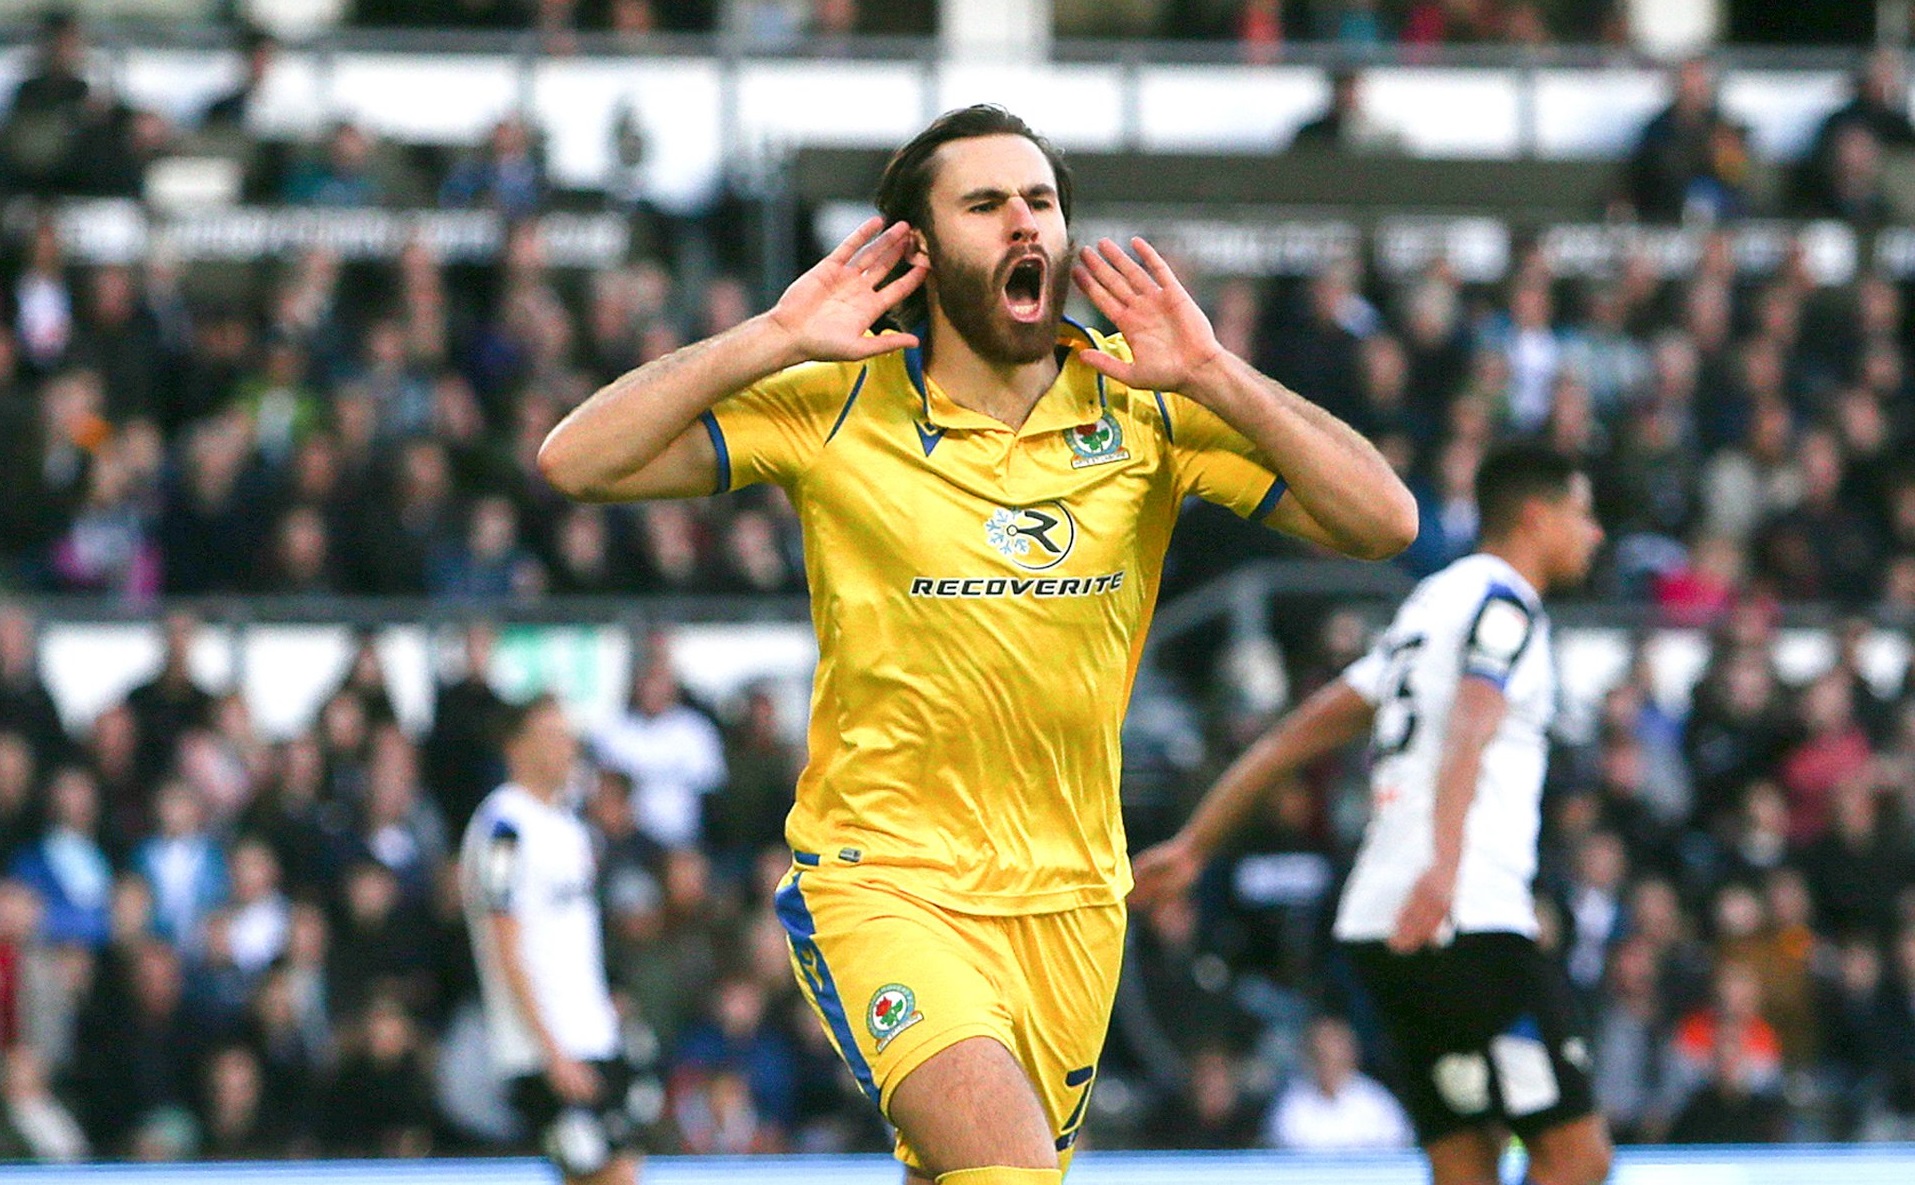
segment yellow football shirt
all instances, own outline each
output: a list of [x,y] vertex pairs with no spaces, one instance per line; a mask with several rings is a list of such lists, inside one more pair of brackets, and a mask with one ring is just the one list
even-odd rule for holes
[[1195,494],[1262,521],[1286,488],[1243,437],[1206,409],[1172,392],[1133,391],[1092,371],[1074,352],[1089,344],[1128,358],[1124,341],[1066,323],[1059,344],[1070,351],[1058,379],[1019,430],[956,405],[923,375],[919,350],[898,351],[861,363],[809,363],[779,373],[722,401],[703,419],[718,454],[718,490],[771,481],[787,490],[800,519],[820,659],[813,690],[808,759],[786,830],[800,864],[876,880],[953,910],[985,914],[1037,913],[1122,900],[1131,885],[1119,807],[1120,729],[1159,585],[1165,552],[1183,496]]

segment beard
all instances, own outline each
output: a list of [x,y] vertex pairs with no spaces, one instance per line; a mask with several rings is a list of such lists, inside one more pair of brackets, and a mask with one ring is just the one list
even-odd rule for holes
[[997,365],[1022,365],[1040,361],[1056,348],[1056,337],[1070,280],[1071,245],[1067,244],[1059,254],[1045,257],[1041,314],[1031,323],[1012,319],[1005,306],[1005,287],[1014,264],[1034,253],[1027,250],[1009,251],[992,264],[982,264],[945,255],[927,235],[934,299],[956,331],[980,358]]

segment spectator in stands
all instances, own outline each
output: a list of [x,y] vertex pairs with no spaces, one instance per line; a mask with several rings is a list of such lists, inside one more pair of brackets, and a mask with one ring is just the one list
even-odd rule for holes
[[520,544],[519,512],[508,498],[494,494],[477,498],[468,512],[464,538],[457,543],[445,541],[428,558],[426,585],[428,593],[448,601],[493,602],[510,598],[527,599],[543,590],[547,581],[544,566]]
[[38,667],[38,626],[30,612],[17,604],[0,602],[0,733],[12,733],[23,739],[36,759],[46,763],[71,755],[74,748]]
[[269,844],[259,838],[245,837],[232,844],[227,879],[230,890],[227,903],[226,925],[234,963],[247,976],[258,976],[280,957],[287,945],[291,921],[291,905],[280,889],[280,866]]
[[1857,152],[1909,152],[1915,149],[1915,124],[1910,121],[1908,91],[1901,55],[1884,48],[1869,55],[1853,77],[1851,100],[1830,114],[1817,130],[1803,161],[1796,185],[1798,207],[1812,212],[1839,209],[1847,205],[1842,192],[1855,184],[1846,174],[1854,165]]
[[662,634],[649,640],[645,661],[634,666],[632,693],[624,715],[594,738],[593,748],[601,762],[627,775],[632,780],[634,811],[641,829],[663,846],[674,848],[693,846],[699,841],[706,796],[721,788],[726,778],[722,738],[708,716],[683,702],[681,689]]
[[203,726],[210,720],[213,698],[197,684],[191,669],[190,652],[201,623],[188,612],[169,612],[162,623],[163,647],[161,667],[151,679],[130,691],[126,700],[138,736],[138,780],[151,784],[170,770],[179,737],[189,729]]
[[1778,1091],[1757,1086],[1763,1071],[1752,1065],[1747,1048],[1730,1033],[1718,1031],[1711,1049],[1710,1075],[1689,1097],[1668,1132],[1670,1143],[1751,1144],[1780,1142],[1787,1137],[1787,1112]]
[[449,206],[481,206],[494,209],[509,218],[520,218],[536,212],[544,200],[545,183],[542,166],[535,149],[532,131],[523,120],[506,117],[493,126],[483,155],[469,157],[455,165],[440,188],[440,203]]
[[1882,892],[1882,886],[1910,883],[1910,857],[1890,827],[1884,824],[1884,815],[1889,812],[1888,797],[1863,780],[1851,780],[1837,787],[1833,798],[1828,829],[1800,853],[1819,916],[1834,933],[1887,935],[1896,923],[1895,902]]
[[1386,153],[1400,150],[1400,137],[1391,129],[1379,123],[1364,107],[1362,74],[1354,70],[1342,69],[1333,73],[1331,80],[1331,100],[1327,110],[1306,122],[1298,129],[1290,145],[1292,151],[1332,151],[1358,153]]
[[361,591],[394,594],[424,594],[430,555],[452,537],[457,525],[452,478],[444,446],[434,440],[419,437],[401,444],[390,479],[390,501],[383,508],[376,503],[361,508],[364,536],[343,540],[360,566],[353,583]]
[[79,183],[82,164],[77,155],[88,126],[96,117],[93,90],[84,76],[86,47],[82,27],[71,13],[57,9],[42,18],[36,46],[34,69],[15,89],[0,140],[4,145],[4,171],[9,187],[41,196],[70,191]]
[[292,167],[285,184],[284,200],[294,204],[354,208],[379,207],[399,196],[391,179],[385,175],[378,158],[378,145],[368,133],[353,123],[341,122],[329,131],[320,150]]
[[1804,217],[1838,219],[1864,230],[1875,230],[1895,220],[1899,213],[1888,196],[1884,181],[1883,146],[1869,129],[1856,122],[1835,128],[1826,151],[1826,178],[1795,211]]
[[1852,689],[1846,677],[1839,671],[1823,675],[1808,686],[1800,699],[1802,741],[1782,757],[1780,771],[1781,782],[1788,795],[1790,839],[1797,844],[1808,844],[1823,835],[1828,828],[1832,801],[1842,786],[1867,775],[1872,756],[1867,734],[1856,720]]
[[[781,1145],[795,1115],[795,1059],[789,1036],[774,1023],[768,989],[757,978],[741,973],[722,977],[710,995],[709,1015],[682,1030],[677,1043],[675,1079],[687,1070],[707,1083],[733,1073],[745,1083],[757,1129],[752,1137],[755,1151]],[[708,1084],[706,1093],[716,1101]]]
[[244,130],[252,104],[278,60],[280,45],[278,39],[268,30],[256,27],[242,28],[238,43],[243,74],[239,85],[208,105],[202,116],[202,125],[210,131]]
[[137,1128],[159,1109],[186,1107],[194,1098],[193,1072],[200,1045],[183,1005],[184,981],[179,953],[158,939],[136,939],[102,970],[83,1018],[75,1075],[92,1145],[101,1151],[124,1152],[137,1135]]
[[1327,1016],[1314,1020],[1307,1033],[1307,1070],[1280,1093],[1264,1125],[1264,1141],[1274,1147],[1314,1152],[1411,1147],[1414,1138],[1407,1117],[1387,1089],[1358,1070],[1358,1046],[1350,1026],[1340,1018]]
[[1692,216],[1714,219],[1741,212],[1733,188],[1737,182],[1739,129],[1726,121],[1717,107],[1714,70],[1705,59],[1693,58],[1679,65],[1673,76],[1673,101],[1644,128],[1629,163],[1627,195],[1636,216],[1646,221],[1675,222]]
[[416,1024],[398,998],[381,992],[370,1000],[347,1040],[325,1109],[329,1127],[328,1147],[331,1152],[350,1156],[417,1157],[430,1152],[432,1111],[429,1085]]
[[0,866],[10,866],[14,856],[31,841],[39,826],[37,795],[38,771],[33,749],[18,732],[0,732]]
[[1188,1083],[1185,1089],[1154,1110],[1142,1134],[1146,1147],[1169,1149],[1236,1149],[1253,1147],[1257,1143],[1260,1114],[1259,1101],[1245,1089],[1243,1060],[1221,1045],[1204,1044],[1189,1057]]
[[748,689],[736,720],[725,731],[724,759],[727,775],[724,791],[706,800],[707,841],[734,874],[764,849],[781,845],[785,815],[789,812],[803,759],[781,735],[777,706],[769,687],[761,685]]
[[111,865],[99,841],[100,809],[97,785],[84,769],[68,766],[54,772],[47,789],[48,824],[40,840],[16,854],[9,874],[34,890],[45,904],[42,934],[48,942],[99,948],[108,937],[108,899],[112,881]]
[[262,1106],[264,1094],[263,1071],[256,1053],[242,1044],[230,1044],[213,1052],[207,1059],[204,1077],[203,1100],[200,1111],[205,1140],[201,1153],[207,1159],[235,1161],[271,1159],[282,1155],[283,1141],[270,1128]]
[[6,1049],[0,1081],[0,1154],[10,1161],[27,1160],[42,1163],[69,1164],[87,1160],[91,1151],[85,1134],[69,1108],[50,1088],[46,1064],[36,1048],[18,1043]]
[[1655,947],[1649,938],[1632,934],[1610,948],[1602,1000],[1595,1014],[1592,1051],[1595,1071],[1593,1084],[1597,1100],[1619,1143],[1643,1142],[1656,1127],[1662,1047],[1666,1034]]
[[157,833],[142,843],[133,855],[132,867],[153,889],[156,934],[184,952],[199,950],[202,925],[208,913],[224,902],[228,890],[226,853],[207,828],[207,806],[197,791],[182,779],[162,783],[157,792]]
[[435,692],[433,723],[422,752],[425,783],[443,813],[450,834],[460,834],[478,803],[500,779],[501,769],[495,730],[504,702],[489,682],[497,631],[487,622],[476,621],[466,625],[463,634],[463,659],[458,680],[439,683]]

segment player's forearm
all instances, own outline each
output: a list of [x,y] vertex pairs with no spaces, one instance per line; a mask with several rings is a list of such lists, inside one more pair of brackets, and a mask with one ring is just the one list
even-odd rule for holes
[[1360,736],[1373,719],[1374,709],[1340,679],[1319,690],[1246,751],[1224,773],[1181,830],[1188,844],[1206,856],[1216,851],[1279,781]]
[[500,913],[492,918],[494,944],[507,987],[514,1005],[548,1062],[562,1054],[542,1017],[522,955],[518,919]]
[[1362,559],[1388,559],[1415,541],[1419,516],[1413,495],[1371,443],[1343,421],[1261,373],[1242,359],[1225,350],[1200,371],[1196,381],[1183,393],[1205,404],[1255,444],[1280,470],[1290,494],[1322,528],[1338,551]]
[[613,496],[630,478],[652,463],[702,414],[724,398],[802,360],[795,338],[767,315],[760,315],[720,334],[688,346],[638,368],[607,384],[564,418],[545,439],[538,456],[539,469],[554,487],[570,497],[591,500]]
[[1467,677],[1461,682],[1446,733],[1443,757],[1438,771],[1433,809],[1433,865],[1453,873],[1460,864],[1467,821],[1479,784],[1483,753],[1500,724],[1506,706],[1501,692],[1483,681]]

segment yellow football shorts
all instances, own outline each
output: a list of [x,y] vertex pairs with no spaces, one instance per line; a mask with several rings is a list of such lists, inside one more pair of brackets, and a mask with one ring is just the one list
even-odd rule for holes
[[[1049,1117],[1062,1165],[1067,1168],[1088,1101],[1117,986],[1123,951],[1125,908],[1120,904],[1033,915],[987,916],[954,912],[883,886],[795,867],[782,882],[774,906],[788,936],[797,981],[865,1096],[886,1112],[894,1087],[930,1057],[960,1041],[977,1036],[996,1038],[1021,1062]],[[915,1171],[924,1168],[901,1134],[895,1155]]]

